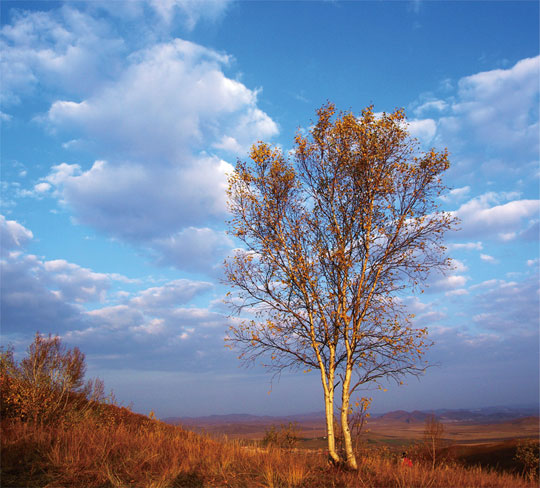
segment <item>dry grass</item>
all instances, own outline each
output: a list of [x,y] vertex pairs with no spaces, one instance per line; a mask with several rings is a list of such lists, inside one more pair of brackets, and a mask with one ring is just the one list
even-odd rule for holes
[[520,477],[473,468],[468,469],[455,465],[436,466],[435,470],[417,463],[412,468],[402,467],[388,452],[364,451],[361,455],[358,473],[329,467],[323,452],[303,451],[289,451],[277,448],[263,449],[236,441],[218,441],[156,421],[139,421],[112,423],[108,424],[87,419],[69,427],[39,426],[12,420],[2,422],[2,487],[82,487],[89,488],[122,487],[174,488],[185,487],[325,487],[368,487],[372,488],[397,487],[433,488],[437,487],[514,488],[532,488],[538,484]]

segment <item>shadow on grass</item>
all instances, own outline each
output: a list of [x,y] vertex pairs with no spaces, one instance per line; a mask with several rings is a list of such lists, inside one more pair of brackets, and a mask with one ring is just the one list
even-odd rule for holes
[[195,471],[185,473],[181,473],[176,477],[171,485],[171,488],[204,488],[204,481],[202,477]]

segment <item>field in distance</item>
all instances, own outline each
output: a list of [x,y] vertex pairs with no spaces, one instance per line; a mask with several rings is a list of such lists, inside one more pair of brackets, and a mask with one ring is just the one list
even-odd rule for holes
[[[405,412],[400,410],[372,416],[368,421],[364,435],[368,442],[395,445],[410,443],[422,439],[426,419],[433,413],[444,426],[445,430],[443,438],[451,444],[477,444],[525,438],[538,438],[540,431],[540,420],[538,416],[538,408],[510,408],[494,407],[474,410],[440,410],[432,412],[424,411]],[[321,440],[325,435],[325,424],[323,412],[279,417],[267,416],[258,416],[246,414],[216,415],[204,417],[174,417],[162,419],[167,423],[183,425],[187,429],[218,436],[225,435],[231,438],[260,440],[271,426],[279,426],[291,422],[296,423],[299,435],[309,447],[317,447],[315,440]]]

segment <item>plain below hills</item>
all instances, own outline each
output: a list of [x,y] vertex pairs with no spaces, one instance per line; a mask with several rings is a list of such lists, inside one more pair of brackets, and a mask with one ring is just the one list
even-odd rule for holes
[[[413,442],[422,438],[424,431],[426,419],[433,415],[444,425],[444,439],[453,444],[473,444],[524,438],[538,438],[540,430],[539,425],[538,407],[489,407],[478,409],[445,409],[430,411],[418,411],[409,412],[402,410],[393,411],[382,414],[373,414],[364,429],[364,436],[372,442],[397,444]],[[285,416],[260,416],[248,414],[215,415],[200,417],[170,417],[162,420],[171,424],[180,424],[187,429],[219,436],[225,435],[232,438],[255,439],[262,439],[267,431],[273,426],[287,425],[291,422],[296,424],[300,436],[304,439],[322,438],[325,434],[324,411],[304,414]]]

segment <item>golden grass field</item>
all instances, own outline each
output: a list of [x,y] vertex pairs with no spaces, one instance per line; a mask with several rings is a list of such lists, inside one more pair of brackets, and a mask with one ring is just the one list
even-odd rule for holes
[[455,462],[444,462],[433,467],[416,460],[411,468],[401,466],[399,457],[386,448],[371,446],[363,447],[359,452],[359,470],[355,472],[329,466],[323,450],[265,448],[237,440],[218,440],[124,411],[118,416],[107,422],[86,419],[69,426],[38,425],[17,421],[2,421],[2,487],[93,488],[118,487],[178,488],[183,487],[268,487],[302,487],[306,488],[349,487],[392,488],[396,487],[441,488],[532,488],[537,486],[537,480],[527,478],[519,474],[476,466],[465,466]]
[[[501,421],[507,413],[483,416],[484,423],[467,421],[477,413],[466,411],[455,411],[446,417],[445,432],[438,437],[436,449],[422,440],[426,426],[441,424],[429,420],[429,415],[421,412],[392,412],[370,420],[367,427],[355,440],[358,470],[347,470],[343,464],[329,464],[325,448],[324,425],[320,414],[298,416],[298,426],[283,418],[286,427],[272,427],[278,418],[243,415],[215,416],[196,419],[184,419],[181,426],[157,420],[152,411],[147,417],[117,405],[113,396],[104,397],[102,383],[96,380],[83,387],[84,357],[65,352],[57,338],[45,340],[36,334],[34,360],[21,363],[15,361],[12,350],[0,351],[0,418],[1,442],[0,484],[2,488],[166,488],[195,487],[276,488],[532,488],[538,486],[538,417]],[[54,358],[58,352],[68,359],[71,368],[60,372],[79,380],[80,388],[71,390],[53,382],[57,375],[30,375],[37,371],[49,371],[58,361],[42,361],[42,370],[35,367],[39,358]],[[402,458],[403,449],[412,463],[404,464]],[[337,429],[337,449],[342,450],[341,438]]]

